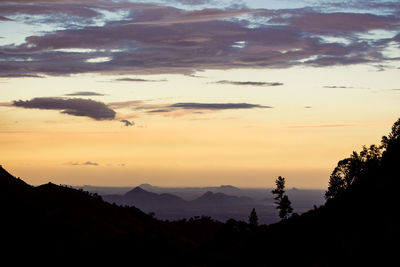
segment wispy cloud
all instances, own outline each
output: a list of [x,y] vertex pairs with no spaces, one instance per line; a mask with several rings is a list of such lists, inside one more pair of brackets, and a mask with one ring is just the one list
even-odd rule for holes
[[179,12],[174,14],[174,16],[167,15],[161,16],[156,19],[130,22],[126,23],[128,25],[154,25],[161,26],[177,24],[190,24],[206,22],[235,17],[242,15],[249,14],[253,14],[263,12],[260,10],[242,9],[236,10],[232,10],[210,9],[206,8],[206,9],[192,11],[190,12]]
[[39,98],[34,98],[30,100],[23,101],[23,100],[14,101],[13,106],[17,107],[50,110],[61,110],[61,113],[67,114],[75,116],[83,116],[91,118],[97,120],[111,120],[115,118],[116,113],[106,105],[104,103],[88,99],[74,98],[67,98],[45,97]]
[[220,80],[212,83],[219,84],[225,84],[238,85],[242,85],[247,86],[245,85],[254,86],[279,86],[283,85],[283,83],[277,82],[263,82],[245,81],[236,81],[224,80]]
[[80,92],[68,93],[70,94],[65,94],[65,96],[104,96],[104,94],[99,93],[95,92],[85,91],[78,91]]
[[146,112],[149,114],[158,114],[162,115],[166,117],[179,117],[189,115],[194,115],[220,111],[225,110],[255,109],[256,108],[274,108],[271,106],[265,106],[256,104],[242,103],[206,103],[186,102],[182,102],[184,103],[167,104],[160,108],[151,109]]
[[125,82],[163,82],[167,81],[166,79],[154,80],[138,78],[119,78],[112,81]]
[[164,108],[166,109],[156,109],[148,111],[146,112],[151,113],[165,113],[173,111],[175,109],[170,109]]
[[67,165],[78,166],[99,166],[100,164],[95,162],[89,161],[85,161],[87,162],[70,162],[66,163]]
[[354,87],[342,86],[338,86],[332,85],[334,86],[323,86],[324,88],[337,89],[335,88],[340,89],[352,88]]
[[5,74],[0,72],[0,78],[44,78],[44,76],[36,74],[24,73],[7,73]]
[[[186,115],[195,114],[199,114],[227,110],[255,109],[258,108],[265,109],[265,108],[269,109],[274,107],[256,104],[246,103],[210,103],[188,102],[182,102],[170,104],[150,104],[145,101],[133,101],[129,101],[109,103],[108,106],[112,108],[119,109],[126,109],[126,108],[134,110],[138,112],[143,112],[147,114],[159,114],[164,116],[173,117],[178,117]],[[125,116],[125,114],[118,114],[117,117],[126,119],[127,118],[132,118],[137,117],[137,113],[132,113],[133,116]]]
[[167,106],[171,108],[190,109],[216,110],[237,109],[244,109],[263,108],[274,108],[271,106],[264,106],[256,104],[242,103],[200,103],[190,102],[187,102],[183,103],[178,103]]

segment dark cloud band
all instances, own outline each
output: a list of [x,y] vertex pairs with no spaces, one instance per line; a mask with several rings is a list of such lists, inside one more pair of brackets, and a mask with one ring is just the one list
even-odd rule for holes
[[220,84],[225,84],[238,85],[242,85],[247,86],[245,85],[254,86],[279,86],[283,85],[283,83],[277,82],[261,82],[243,81],[234,81],[224,80],[220,80],[213,83]]
[[104,94],[97,93],[97,92],[84,91],[80,91],[78,92],[77,92],[66,94],[66,96],[104,96]]
[[83,116],[91,118],[97,120],[111,120],[115,118],[116,112],[103,103],[88,99],[74,98],[67,99],[63,98],[45,97],[35,98],[25,101],[21,100],[13,102],[13,106],[25,108],[30,108],[50,110],[61,110],[61,113],[63,113],[75,116]]
[[117,78],[119,79],[115,79],[115,81],[124,82],[163,82],[167,80],[153,80],[137,78]]

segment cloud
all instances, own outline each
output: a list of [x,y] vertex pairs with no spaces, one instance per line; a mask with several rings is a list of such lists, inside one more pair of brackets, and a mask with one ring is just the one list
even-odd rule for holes
[[[6,4],[0,3],[0,16],[7,18],[18,16],[20,23],[32,24],[33,19],[39,25],[46,22],[56,26],[60,30],[48,31],[26,37],[24,44],[0,46],[0,77],[28,77],[32,75],[65,75],[87,73],[119,74],[132,75],[170,73],[189,74],[208,69],[255,68],[287,68],[298,65],[305,65],[317,67],[366,63],[376,64],[392,60],[381,53],[394,41],[399,41],[400,37],[389,38],[380,36],[368,39],[365,34],[372,30],[389,31],[397,31],[400,20],[399,6],[393,5],[392,12],[379,12],[383,8],[387,8],[384,3],[374,3],[378,8],[368,8],[369,14],[356,11],[368,5],[364,2],[357,4],[352,11],[340,12],[329,12],[333,6],[329,6],[325,9],[314,7],[276,10],[239,8],[185,10],[165,5],[134,3],[126,1],[110,1],[68,2],[58,1],[57,3],[34,1],[34,3]],[[120,81],[144,82],[149,80],[122,77]],[[125,15],[106,20],[105,12]],[[208,1],[196,0],[182,0],[182,2],[196,4]],[[346,40],[346,42],[326,41],[333,37]],[[108,58],[106,62],[95,62],[95,58]],[[88,52],[75,52],[82,49]]]
[[44,76],[36,74],[22,73],[10,73],[4,74],[0,72],[0,78],[44,78]]
[[83,165],[96,166],[100,165],[99,164],[95,162],[92,162],[88,161],[84,163],[83,164]]
[[74,98],[68,98],[43,97],[39,98],[34,98],[30,100],[25,101],[21,100],[13,102],[13,106],[25,108],[32,108],[50,110],[61,110],[61,113],[67,114],[75,116],[85,116],[97,120],[110,120],[114,119],[116,114],[114,110],[113,110],[108,107],[103,103],[88,99]]
[[336,88],[341,89],[352,88],[354,87],[340,86],[322,86],[325,88],[329,88],[334,89]]
[[114,81],[125,82],[162,82],[166,81],[165,79],[157,80],[152,80],[137,78],[117,78],[119,79],[115,79]]
[[211,3],[214,1],[212,0],[175,0],[176,2],[186,5],[202,5],[206,4]]
[[[117,109],[124,109],[128,108],[134,110],[138,112],[144,112],[147,114],[158,114],[169,117],[177,117],[194,114],[200,114],[214,112],[222,110],[230,110],[264,108],[274,108],[271,106],[266,106],[257,104],[243,103],[206,103],[188,102],[184,102],[169,104],[149,104],[144,101],[137,100],[133,100],[133,101],[115,102],[107,104],[109,107]],[[138,117],[137,113],[130,113],[128,114],[118,114],[116,117],[120,119],[125,119]]]
[[122,119],[124,120],[120,120],[120,122],[124,123],[124,126],[129,127],[129,126],[133,126],[136,124],[132,121],[128,121],[130,120]]
[[100,164],[95,162],[87,161],[85,162],[70,162],[66,163],[67,165],[78,166],[99,166]]
[[170,105],[167,107],[174,108],[186,109],[213,110],[217,110],[236,109],[243,109],[264,108],[273,108],[270,106],[264,106],[256,104],[242,103],[201,103],[187,102],[185,103],[178,103]]
[[213,112],[224,110],[250,109],[257,108],[273,108],[270,106],[264,106],[256,104],[242,103],[202,103],[186,102],[184,103],[166,104],[161,108],[151,109],[145,112],[148,114],[158,114],[162,115],[166,117],[179,117],[189,115],[203,114]]
[[225,84],[238,85],[242,85],[259,86],[279,86],[283,85],[283,83],[277,82],[261,82],[243,81],[233,81],[225,80],[222,80],[214,82],[216,84]]
[[243,109],[266,108],[274,108],[271,106],[266,106],[257,104],[243,103],[205,103],[191,102],[167,103],[164,104],[160,103],[154,104],[146,103],[153,100],[142,101],[144,100],[130,100],[132,101],[115,102],[107,104],[110,108],[119,109],[127,109],[135,110],[135,113],[121,114],[117,114],[117,119],[125,119],[134,118],[138,117],[137,112],[144,112],[147,114],[161,114],[164,116],[168,116],[177,117],[192,114],[199,114],[213,112],[221,110],[236,109]]
[[226,19],[246,14],[260,13],[262,11],[258,10],[243,9],[237,10],[228,10],[210,9],[206,8],[206,9],[187,12],[177,12],[171,16],[161,16],[157,19],[153,20],[138,21],[127,23],[127,25],[158,25],[158,26],[175,24],[188,23],[198,23],[218,20],[221,19]]
[[104,94],[96,93],[97,92],[83,91],[78,91],[80,92],[68,93],[70,94],[65,94],[65,96],[104,96]]
[[299,28],[304,31],[321,32],[363,32],[376,29],[385,29],[396,23],[396,19],[392,17],[369,14],[349,13],[343,13],[339,12],[333,13],[326,13],[306,12],[300,15],[294,16],[284,21],[288,22],[294,26]]
[[[50,0],[38,1],[22,0],[17,1],[15,0],[11,1],[1,6],[0,14],[6,14],[10,16],[24,14],[33,16],[38,15],[54,17],[49,21],[58,20],[68,20],[67,16],[62,15],[66,15],[76,18],[82,18],[86,19],[101,16],[101,13],[93,9],[97,6],[98,10],[103,8],[107,4],[100,5],[95,2],[96,0],[92,1],[66,0]],[[57,18],[56,14],[61,15]]]
[[146,111],[149,113],[165,113],[173,111],[175,109],[153,109],[155,110]]

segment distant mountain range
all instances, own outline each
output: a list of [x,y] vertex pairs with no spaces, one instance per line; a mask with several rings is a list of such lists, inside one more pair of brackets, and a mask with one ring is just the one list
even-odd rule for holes
[[[95,187],[86,186],[84,189],[95,192],[99,192],[105,201],[122,205],[135,206],[148,213],[153,212],[158,219],[177,220],[202,215],[211,216],[216,219],[222,221],[232,218],[239,220],[246,220],[253,207],[260,211],[260,222],[268,224],[279,220],[275,206],[272,198],[271,189],[255,188],[240,188],[229,185],[224,185],[213,187],[194,187],[172,188],[155,186],[148,184],[142,184],[135,188],[117,188]],[[311,208],[315,205],[320,206],[323,202],[323,190],[309,190],[289,189],[287,192],[291,200],[296,212],[303,212]],[[117,192],[117,194],[107,194],[103,192]]]
[[224,185],[212,187],[164,187],[154,186],[148,183],[139,185],[142,189],[152,192],[157,193],[169,193],[174,194],[183,198],[187,200],[193,200],[199,197],[207,192],[228,194],[226,195],[240,196],[244,193],[242,189],[235,187],[231,185]]
[[[243,217],[246,218],[254,205],[257,205],[250,197],[241,197],[228,195],[220,192],[216,193],[208,191],[196,199],[189,201],[186,200],[173,194],[165,193],[158,194],[145,190],[140,187],[137,187],[122,195],[102,195],[103,199],[108,202],[120,205],[134,206],[146,212],[154,212],[158,218],[173,220],[192,217],[192,216],[205,215],[209,216],[213,215],[220,219],[223,218],[230,218],[232,210],[243,210]],[[143,185],[142,186],[149,188],[149,186]]]
[[161,208],[169,207],[194,206],[205,206],[216,205],[220,206],[233,205],[241,205],[254,203],[254,200],[248,197],[241,197],[228,195],[220,192],[215,193],[208,191],[199,197],[191,201],[187,201],[182,198],[170,193],[165,193],[157,194],[143,189],[142,186],[148,188],[155,188],[151,186],[142,185],[133,189],[122,195],[103,195],[103,199],[107,201],[122,205],[132,205],[140,207],[151,207],[158,206]]

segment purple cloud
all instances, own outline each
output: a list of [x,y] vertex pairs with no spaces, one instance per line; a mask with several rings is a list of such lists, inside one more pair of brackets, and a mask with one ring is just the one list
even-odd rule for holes
[[[70,16],[79,21],[81,27],[71,26],[60,30],[27,37],[24,44],[18,45],[0,46],[0,77],[14,77],[18,75],[29,77],[35,75],[66,75],[84,73],[113,73],[140,74],[173,73],[187,74],[206,69],[253,68],[285,68],[297,65],[326,66],[368,63],[380,63],[391,59],[385,57],[382,51],[393,41],[399,42],[399,37],[364,40],[359,34],[374,30],[398,30],[400,12],[395,11],[387,15],[345,12],[324,13],[312,8],[279,10],[253,9],[205,9],[188,11],[166,6],[158,6],[154,4],[137,4],[129,2],[106,2],[102,1],[49,3],[38,3],[32,4],[1,4],[0,14],[3,18],[17,14],[34,15],[44,15],[48,19],[59,22]],[[116,19],[98,27],[92,20],[104,17],[101,10],[124,11],[127,15],[122,19]],[[346,39],[347,43],[327,42],[325,37],[333,37]],[[203,1],[189,0],[184,2],[202,3]],[[85,48],[86,52],[76,51]]]
[[78,166],[99,166],[100,164],[95,162],[87,161],[85,162],[70,162],[66,163],[67,165]]
[[163,82],[167,80],[153,80],[138,78],[117,78],[119,79],[115,79],[114,81],[123,82]]
[[96,93],[98,92],[84,91],[78,91],[80,92],[68,93],[70,94],[65,94],[65,96],[104,96],[104,94]]
[[202,103],[186,102],[184,103],[178,103],[167,106],[171,108],[190,109],[194,109],[215,110],[236,109],[242,109],[263,108],[273,108],[270,106],[264,106],[256,104],[242,103]]
[[104,103],[88,99],[74,98],[65,99],[65,98],[43,97],[39,98],[34,98],[30,100],[25,101],[21,100],[13,102],[13,106],[17,107],[28,108],[42,109],[49,110],[61,110],[61,113],[63,113],[75,116],[83,116],[91,118],[97,120],[110,120],[114,119],[116,114],[115,111],[106,106]]
[[273,21],[289,23],[295,27],[299,28],[303,31],[316,32],[363,32],[375,29],[386,29],[393,28],[399,20],[391,16],[382,16],[370,14],[348,13],[324,13],[309,12],[296,15],[288,19],[277,19]]
[[233,81],[225,80],[222,80],[214,82],[216,84],[223,84],[240,85],[258,86],[279,86],[283,85],[283,83],[277,82],[262,82],[244,81]]

